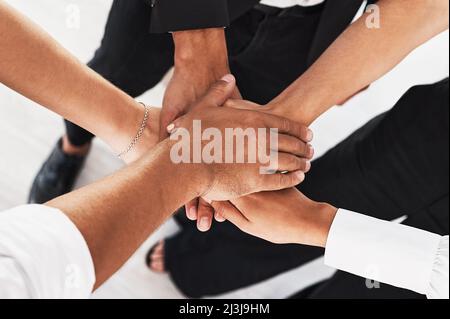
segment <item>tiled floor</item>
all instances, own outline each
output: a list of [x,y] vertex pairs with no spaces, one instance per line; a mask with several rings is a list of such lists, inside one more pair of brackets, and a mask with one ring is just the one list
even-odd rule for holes
[[[30,184],[34,175],[58,137],[63,131],[62,122],[58,117],[0,85],[0,210],[25,203]],[[448,31],[415,51],[402,64],[375,84],[366,92],[358,96],[343,107],[334,109],[314,124],[318,156],[373,116],[391,107],[407,88],[415,84],[428,83],[439,80],[448,75],[449,64]],[[33,19],[83,61],[88,61],[99,43],[111,0],[6,0]],[[143,256],[150,245],[165,236],[177,231],[173,222],[170,221],[151,237],[128,263],[112,279],[96,292],[94,298],[175,298],[182,297],[167,277],[152,274],[143,265]],[[332,270],[321,265],[321,259],[261,284],[232,293],[226,296],[240,298],[271,298],[284,297],[295,291],[331,274]],[[108,148],[97,140],[78,185],[84,185],[110,173],[121,167],[121,163],[112,156]],[[162,84],[141,98],[152,105],[160,104],[163,88]],[[75,17],[79,11],[79,20]]]

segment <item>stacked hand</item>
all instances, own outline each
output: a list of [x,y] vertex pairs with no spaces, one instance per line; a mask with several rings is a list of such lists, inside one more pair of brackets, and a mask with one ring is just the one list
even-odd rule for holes
[[212,202],[212,205],[220,219],[226,219],[245,232],[277,244],[301,244],[321,247],[325,247],[329,231],[337,211],[337,209],[327,204],[314,202],[306,197],[295,188],[273,192],[266,192],[249,195],[229,202]]
[[[314,157],[314,150],[310,143],[312,141],[313,135],[311,131],[304,125],[291,121],[289,122],[294,123],[301,133],[299,136],[300,140],[296,141],[291,141],[291,143],[295,149],[293,152],[298,158],[297,160],[301,163],[299,170],[301,177],[300,184],[304,179],[306,173],[310,170],[311,166],[310,160]],[[197,221],[197,226],[200,231],[207,231],[211,228],[213,217],[219,222],[225,221],[225,217],[219,214],[215,214],[215,211],[206,198],[201,198],[190,203],[186,207],[186,212],[187,216],[190,220]],[[256,112],[261,114],[286,118],[284,109],[275,105],[268,105],[264,107],[252,102],[239,99],[230,98],[223,103],[222,110],[227,112],[221,116],[229,117],[228,113],[233,109],[236,110]],[[284,145],[286,143],[284,139],[279,140],[280,145]]]
[[[173,33],[175,48],[175,67],[173,76],[170,81],[164,97],[160,120],[160,128],[159,135],[161,141],[169,135],[166,129],[168,125],[178,118],[188,113],[196,101],[204,95],[213,84],[225,75],[230,73],[224,31],[222,28],[216,29],[208,29],[177,32]],[[203,200],[195,199],[186,205],[186,211],[189,216],[197,216],[197,211],[211,211],[210,206]],[[230,97],[239,100],[241,96],[237,87],[235,87]]]
[[[191,124],[193,119],[203,118],[203,122],[216,121],[221,121],[216,124],[223,128],[228,127],[239,127],[245,129],[251,127],[256,127],[278,128],[281,134],[278,138],[279,149],[278,166],[274,169],[279,173],[272,176],[268,174],[265,178],[267,184],[271,180],[290,178],[288,174],[280,174],[280,172],[287,171],[297,171],[297,182],[291,185],[295,186],[303,181],[311,166],[310,161],[315,151],[309,143],[312,139],[312,133],[307,127],[282,117],[276,116],[267,112],[261,112],[261,107],[257,108],[248,109],[247,105],[254,106],[249,102],[242,101],[239,105],[235,101],[231,107],[220,107],[226,103],[235,91],[234,78],[230,75],[223,78],[229,82],[226,94],[220,93],[221,98],[214,101],[204,101],[211,98],[211,90],[208,97],[203,98],[201,103],[194,103],[190,105],[190,112],[186,115],[172,122],[171,129],[184,125],[179,124],[184,123]],[[206,231],[210,229],[214,214],[214,208],[208,203],[210,198],[204,196],[199,199],[191,202],[186,206],[187,217],[192,220],[196,220],[199,230]],[[225,220],[219,214],[214,217],[220,222]],[[217,91],[217,85],[212,87],[212,91]],[[264,187],[269,188],[273,186],[268,184]],[[231,181],[229,185],[234,185]],[[189,117],[189,121],[185,120]]]
[[[179,165],[191,165],[190,169],[198,171],[208,182],[208,186],[203,193],[199,194],[206,201],[222,201],[234,199],[257,192],[283,189],[295,186],[304,179],[304,172],[308,167],[307,161],[302,157],[307,146],[305,140],[310,134],[308,129],[294,122],[284,118],[260,112],[219,107],[228,100],[235,90],[235,78],[229,75],[212,86],[206,95],[191,106],[190,112],[174,121],[169,127],[173,136],[183,130],[190,132],[189,136],[193,136],[193,121],[201,121],[203,132],[209,129],[213,129],[225,138],[227,129],[239,128],[243,130],[252,129],[256,132],[261,129],[265,129],[268,134],[274,129],[278,129],[278,144],[263,143],[259,138],[263,137],[256,134],[254,144],[258,146],[258,152],[262,151],[265,155],[270,152],[276,152],[278,160],[275,167],[270,168],[274,170],[274,174],[261,174],[260,168],[268,163],[246,161],[239,164],[234,161],[228,164],[222,156],[222,161],[207,164],[202,161],[195,164],[190,153],[189,163]],[[244,158],[248,158],[249,140],[243,150]],[[189,140],[188,147],[197,142],[201,142],[202,150],[207,142]],[[223,152],[224,155],[227,151],[222,142]],[[234,154],[237,149],[230,149]],[[210,173],[205,177],[205,172]]]
[[[241,116],[247,120],[246,124],[259,124],[252,122],[256,113],[271,116],[276,115],[292,119],[283,107],[276,107],[275,103],[264,108],[256,104],[242,100],[240,93],[236,86],[230,87],[231,92],[227,92],[227,98],[213,105],[207,102],[205,107],[198,107],[198,99],[202,97],[211,85],[221,77],[229,73],[228,59],[223,30],[211,29],[200,31],[178,32],[174,33],[175,51],[175,71],[166,91],[160,118],[159,136],[161,140],[167,137],[168,133],[166,129],[170,124],[180,125],[182,119],[188,115],[195,118],[204,115],[205,108],[211,111],[211,115],[219,118],[228,120],[228,127],[234,127],[239,121]],[[312,132],[305,126],[295,125],[299,130],[298,140],[285,138],[280,138],[279,142],[283,152],[280,155],[280,167],[276,169],[289,168],[297,168],[299,178],[297,184],[303,181],[304,175],[310,168],[310,161],[313,156],[314,150],[309,143],[312,139]],[[186,205],[186,213],[188,218],[197,221],[197,226],[202,232],[210,229],[214,214],[214,208],[208,203],[209,199],[204,197],[195,199]],[[239,109],[243,111],[252,111],[251,115],[242,113],[232,112],[231,109]],[[284,153],[290,151],[296,155],[296,159],[292,159]],[[217,221],[223,221],[222,217],[216,215]],[[236,119],[231,116],[233,113],[238,115]],[[234,78],[230,77],[229,81],[234,82]],[[216,110],[210,110],[213,106]]]

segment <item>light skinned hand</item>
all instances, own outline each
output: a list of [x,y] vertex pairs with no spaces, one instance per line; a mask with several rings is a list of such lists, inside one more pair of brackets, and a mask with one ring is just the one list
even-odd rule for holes
[[301,244],[320,247],[325,247],[329,231],[337,211],[337,209],[327,204],[315,202],[309,199],[295,188],[271,192],[264,192],[250,195],[227,202],[211,202],[215,210],[217,218],[226,219],[248,234],[258,237],[277,244]]

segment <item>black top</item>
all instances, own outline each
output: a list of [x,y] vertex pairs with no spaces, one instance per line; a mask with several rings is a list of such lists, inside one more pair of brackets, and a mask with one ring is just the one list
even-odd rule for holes
[[173,31],[207,28],[228,26],[230,22],[256,5],[261,0],[149,0],[152,7],[152,16],[150,30],[153,33],[161,33]]
[[[261,0],[146,0],[152,7],[150,33],[162,33],[174,31],[219,27],[227,27],[229,23],[255,6]],[[313,43],[309,59],[309,64],[312,64],[350,24],[364,0],[326,0],[322,18]],[[376,2],[378,0],[368,0],[369,4]]]

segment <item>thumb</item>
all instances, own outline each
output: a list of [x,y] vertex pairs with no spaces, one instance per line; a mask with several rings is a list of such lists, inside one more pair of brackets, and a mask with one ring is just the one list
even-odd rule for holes
[[236,81],[233,75],[229,74],[226,75],[220,80],[214,84],[212,86],[205,95],[200,103],[201,107],[221,106],[231,97],[235,90],[236,86]]
[[167,129],[168,125],[170,124],[179,117],[182,115],[171,110],[168,110],[163,107],[161,111],[160,118],[160,129],[159,134],[160,142],[169,136]]
[[215,211],[218,216],[223,219],[227,220],[236,226],[243,231],[246,232],[248,227],[250,223],[248,219],[231,203],[222,201],[222,202],[213,201],[211,204]]

